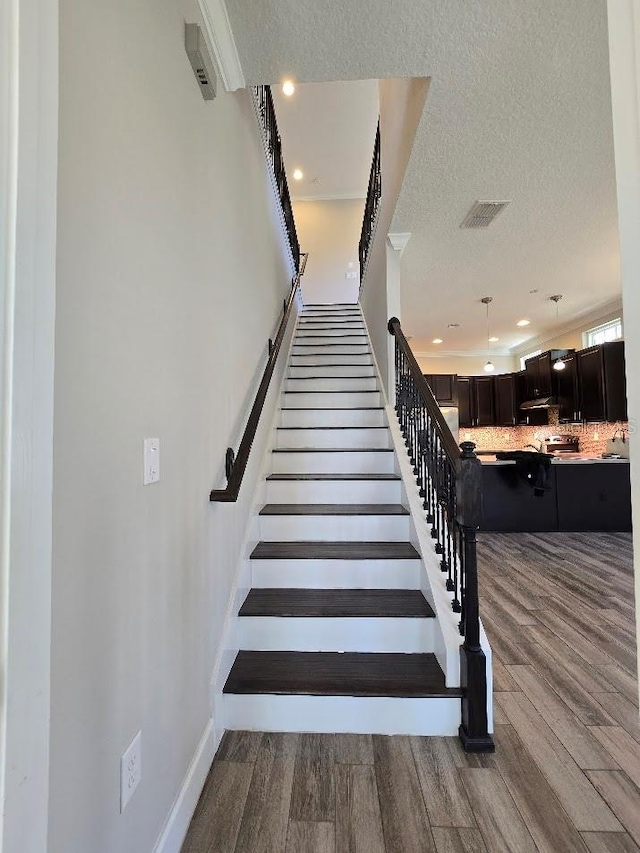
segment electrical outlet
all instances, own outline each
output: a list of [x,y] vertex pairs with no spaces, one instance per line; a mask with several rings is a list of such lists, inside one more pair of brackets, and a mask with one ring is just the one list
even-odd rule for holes
[[123,813],[136,788],[141,780],[142,773],[141,756],[141,731],[139,731],[121,758],[121,803],[120,810]]
[[160,481],[160,445],[159,438],[144,438],[143,455],[143,485],[148,485]]

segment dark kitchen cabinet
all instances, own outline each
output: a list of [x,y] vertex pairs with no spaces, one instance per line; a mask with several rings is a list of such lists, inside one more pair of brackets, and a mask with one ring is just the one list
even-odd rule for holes
[[425,373],[425,377],[439,405],[444,406],[458,406],[458,377],[454,374],[440,374],[426,375]]
[[630,468],[627,461],[583,464],[570,462],[554,466],[557,470],[557,487],[558,531],[631,531],[631,503]]
[[529,359],[525,362],[527,385],[528,399],[533,399],[549,397],[555,394],[555,380],[553,364],[557,359],[568,354],[569,350],[551,350]]
[[494,377],[492,376],[475,377],[475,389],[474,396],[476,420],[476,425],[481,427],[495,425]]
[[458,387],[458,405],[459,427],[470,427],[475,426],[474,419],[474,408],[472,404],[472,391],[473,377],[463,377],[459,376],[457,385]]
[[581,418],[578,366],[578,358],[576,353],[571,353],[562,359],[566,367],[557,373],[556,379],[557,399],[559,410],[559,422],[579,422]]
[[581,419],[590,422],[627,420],[624,342],[614,341],[576,352],[577,360]]
[[495,426],[494,376],[480,377],[458,377],[458,393],[459,423],[460,427]]
[[533,409],[524,411],[519,407],[527,400],[532,399],[529,392],[526,369],[514,374],[516,402],[516,419],[517,425],[534,426],[542,426],[548,424],[548,409]]
[[499,426],[513,426],[517,424],[516,378],[515,374],[503,374],[495,377],[494,384],[495,392],[496,424]]

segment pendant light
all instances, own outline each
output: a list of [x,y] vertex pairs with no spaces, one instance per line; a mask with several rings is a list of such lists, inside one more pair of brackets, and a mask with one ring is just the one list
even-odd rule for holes
[[[549,300],[555,304],[556,310],[556,334],[558,333],[559,327],[559,307],[558,302],[563,298],[561,294],[557,294],[549,297]],[[561,371],[565,369],[566,365],[565,364],[564,359],[560,358],[553,363],[553,369],[557,371]]]
[[487,348],[487,361],[484,367],[484,371],[488,373],[494,372],[495,366],[490,359],[490,337],[489,314],[489,304],[493,301],[493,297],[487,296],[481,299],[481,302],[486,306],[486,326]]

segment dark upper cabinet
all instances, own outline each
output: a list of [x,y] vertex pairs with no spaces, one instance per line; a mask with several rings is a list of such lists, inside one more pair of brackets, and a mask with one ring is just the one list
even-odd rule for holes
[[495,425],[494,376],[487,376],[485,377],[474,377],[475,381],[474,398],[475,405],[476,423],[477,426],[490,426]]
[[623,341],[614,341],[576,352],[578,372],[580,412],[582,420],[589,422],[626,420],[627,416],[624,345]]
[[459,423],[460,427],[487,426],[495,425],[494,380],[493,376],[485,377],[458,377],[458,391]]
[[470,427],[475,426],[474,419],[474,407],[472,401],[472,393],[473,377],[465,377],[459,376],[457,385],[458,387],[458,405],[459,427]]
[[503,374],[495,377],[494,384],[495,392],[496,424],[499,426],[513,426],[517,424],[516,374]]
[[555,374],[558,372],[553,370],[553,362],[570,352],[566,350],[551,350],[528,359],[525,363],[528,399],[535,399],[555,395]]
[[515,382],[516,406],[516,419],[517,425],[538,426],[548,425],[548,409],[533,409],[524,411],[520,409],[521,404],[528,400],[532,399],[529,387],[529,377],[526,370],[522,370],[514,374]]
[[580,422],[581,416],[578,369],[578,353],[571,353],[562,359],[566,367],[560,371],[556,371],[556,385],[559,410],[559,422]]
[[443,406],[458,406],[458,377],[454,374],[442,374],[426,375],[425,373],[425,377],[438,403]]

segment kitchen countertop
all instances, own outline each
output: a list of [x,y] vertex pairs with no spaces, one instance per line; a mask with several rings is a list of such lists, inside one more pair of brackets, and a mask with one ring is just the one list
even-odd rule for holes
[[[604,463],[629,463],[629,458],[603,458],[599,456],[577,453],[563,453],[559,454],[555,454],[551,464],[581,464]],[[497,460],[495,452],[490,452],[478,451],[478,457],[483,465],[511,465],[516,463],[512,460]],[[513,452],[511,451],[502,451],[505,452]]]

